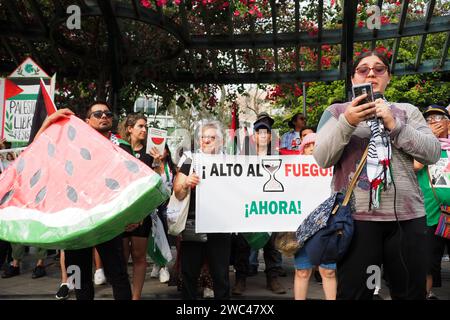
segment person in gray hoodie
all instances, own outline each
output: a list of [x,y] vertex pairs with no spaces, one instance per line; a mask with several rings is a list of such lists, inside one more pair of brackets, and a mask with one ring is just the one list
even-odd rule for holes
[[366,94],[354,98],[351,102],[331,105],[324,112],[319,123],[316,143],[313,155],[320,166],[326,168],[334,166],[332,185],[333,191],[345,191],[367,146],[370,145],[367,162],[359,178],[352,197],[353,216],[355,225],[352,243],[343,259],[337,262],[337,274],[338,280],[337,299],[372,299],[375,286],[379,284],[380,270],[382,264],[387,278],[392,299],[425,299],[426,294],[425,281],[426,277],[425,214],[423,199],[414,171],[413,164],[414,158],[424,164],[432,164],[438,161],[440,156],[440,144],[427,125],[419,109],[410,104],[388,102],[383,95],[391,77],[388,58],[377,51],[370,51],[362,54],[355,59],[351,75],[353,84],[372,83],[375,101],[363,103]]

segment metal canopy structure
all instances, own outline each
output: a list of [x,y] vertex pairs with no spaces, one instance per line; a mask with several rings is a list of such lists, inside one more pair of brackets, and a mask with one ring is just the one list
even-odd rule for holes
[[[265,19],[257,19],[253,16],[236,17],[230,5],[215,11],[199,6],[197,1],[185,0],[179,5],[173,5],[163,8],[156,6],[154,0],[152,8],[144,8],[139,0],[0,0],[0,72],[12,71],[26,56],[32,56],[44,69],[66,77],[102,78],[111,81],[114,93],[125,83],[145,78],[156,83],[289,83],[346,79],[349,89],[349,76],[356,43],[369,43],[374,49],[380,41],[392,41],[392,74],[399,75],[450,70],[448,54],[450,42],[450,14],[434,15],[436,0],[429,0],[423,19],[411,21],[407,18],[408,9],[414,1],[405,0],[401,1],[401,12],[397,23],[383,25],[379,31],[356,27],[358,0],[343,0],[336,12],[338,28],[332,29],[327,28],[329,17],[324,14],[326,7],[323,0],[310,1],[315,13],[314,19],[304,17],[305,5],[303,0],[268,0]],[[422,58],[428,34],[445,33],[445,41],[442,46],[442,51],[434,59]],[[420,36],[418,48],[414,61],[397,61],[402,39]],[[321,63],[323,45],[336,47],[340,53],[337,63],[324,69]],[[67,13],[67,7],[74,4],[81,8],[81,29],[69,29],[66,24],[72,13]],[[303,51],[304,47],[313,50],[317,64],[305,67]],[[303,27],[308,18],[315,27],[314,33]],[[379,7],[383,8],[384,0],[378,0]]]

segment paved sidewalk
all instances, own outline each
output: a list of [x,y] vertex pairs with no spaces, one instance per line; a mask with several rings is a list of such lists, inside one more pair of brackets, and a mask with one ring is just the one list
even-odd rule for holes
[[[0,299],[35,300],[35,299],[50,300],[55,300],[55,294],[60,284],[59,261],[55,260],[55,256],[51,256],[46,259],[47,272],[48,276],[38,279],[31,279],[31,270],[34,266],[33,255],[27,255],[22,264],[21,275],[7,279],[0,279]],[[232,297],[233,300],[246,300],[250,299],[261,300],[276,300],[280,299],[293,300],[293,285],[294,267],[292,258],[283,258],[283,267],[287,272],[287,277],[280,277],[279,280],[287,289],[287,293],[281,295],[273,293],[266,289],[266,284],[264,271],[264,263],[262,257],[260,257],[260,266],[258,274],[255,276],[247,278],[247,289],[244,296],[236,297]],[[160,283],[158,279],[154,279],[150,278],[151,266],[149,262],[146,279],[143,290],[142,299],[155,300],[165,299],[168,300],[176,300],[181,299],[180,293],[175,286],[170,286]],[[436,288],[432,290],[439,298],[443,299],[450,300],[450,262],[442,262],[442,288]],[[310,286],[308,294],[308,299],[324,299],[322,287],[312,276],[310,282]],[[112,291],[110,285],[104,285],[100,286],[96,286],[96,299],[102,300],[107,299],[112,299]],[[380,295],[382,299],[390,299],[384,284],[382,288]],[[230,274],[231,286],[234,282],[234,273],[230,267]],[[132,266],[129,264],[129,272],[132,273]],[[74,294],[72,293],[70,298],[74,300]]]

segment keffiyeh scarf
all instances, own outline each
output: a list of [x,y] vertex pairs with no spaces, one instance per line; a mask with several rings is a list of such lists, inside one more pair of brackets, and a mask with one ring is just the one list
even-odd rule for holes
[[379,208],[380,202],[380,195],[381,191],[386,189],[392,182],[390,168],[390,161],[392,157],[392,150],[391,143],[383,124],[381,120],[377,118],[373,120],[366,121],[371,130],[371,137],[369,143],[369,147],[367,159],[367,173],[370,184],[370,190],[369,211],[373,208]]

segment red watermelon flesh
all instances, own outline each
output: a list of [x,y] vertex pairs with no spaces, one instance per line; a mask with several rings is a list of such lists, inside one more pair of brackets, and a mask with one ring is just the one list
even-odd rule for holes
[[151,138],[153,143],[157,145],[159,145],[164,142],[164,138],[154,137]]
[[140,221],[169,197],[159,176],[146,165],[111,142],[78,118],[72,117],[54,124],[38,137],[0,177],[0,238],[9,241],[51,248],[77,249],[94,245],[106,241],[123,232],[126,225]]

